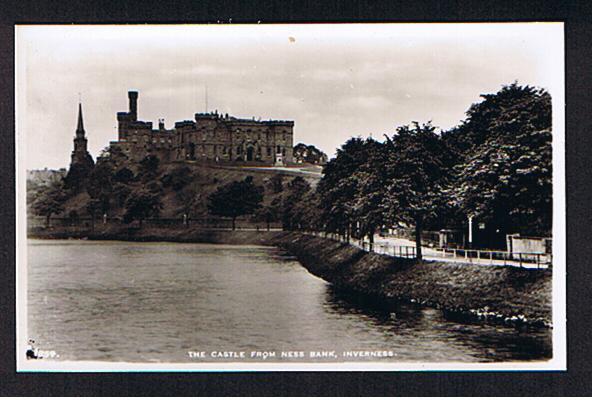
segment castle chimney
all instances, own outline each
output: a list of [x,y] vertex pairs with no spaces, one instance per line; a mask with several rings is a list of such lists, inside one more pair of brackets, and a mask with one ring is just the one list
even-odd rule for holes
[[165,126],[164,119],[160,118],[162,119],[159,119],[159,130],[165,130]]
[[137,104],[138,92],[136,91],[128,91],[129,105],[129,113],[131,116],[133,121],[137,121]]

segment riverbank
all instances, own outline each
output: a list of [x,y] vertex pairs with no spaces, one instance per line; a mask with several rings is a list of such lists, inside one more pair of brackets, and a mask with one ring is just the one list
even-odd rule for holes
[[187,242],[246,245],[268,245],[280,247],[293,254],[308,271],[341,289],[381,299],[417,303],[441,309],[452,315],[510,324],[552,326],[552,271],[428,261],[420,262],[366,252],[356,247],[331,240],[294,232],[245,230],[229,231],[205,230],[193,227],[183,228],[153,228],[133,229],[121,227],[110,227],[98,231],[82,230],[44,229],[29,233],[29,238],[46,239],[70,239],[137,241],[143,242],[154,241]]
[[271,242],[295,255],[308,271],[342,289],[381,298],[418,303],[441,309],[448,313],[484,320],[513,324],[544,326],[552,326],[552,271],[452,263],[408,260],[370,253],[355,247],[327,239],[295,233],[284,233],[273,238]]
[[72,239],[105,240],[148,242],[185,242],[240,245],[270,245],[273,238],[285,232],[277,231],[235,230],[237,231],[203,229],[196,227],[179,228],[175,227],[170,228],[164,227],[145,227],[141,229],[118,226],[111,226],[106,228],[102,227],[95,230],[87,229],[66,229],[62,228],[48,229],[37,229],[28,233],[28,237],[34,239]]

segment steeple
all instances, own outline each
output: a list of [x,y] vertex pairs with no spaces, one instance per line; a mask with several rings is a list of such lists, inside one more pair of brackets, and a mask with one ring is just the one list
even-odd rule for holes
[[84,137],[85,133],[83,123],[83,119],[82,112],[81,103],[79,103],[78,118],[78,122],[77,126],[76,135],[78,137]]
[[71,156],[71,161],[69,170],[66,179],[67,187],[79,190],[82,186],[92,170],[94,163],[92,157],[87,150],[87,141],[83,124],[82,107],[79,101],[78,117],[76,133],[75,137],[73,141],[74,147]]

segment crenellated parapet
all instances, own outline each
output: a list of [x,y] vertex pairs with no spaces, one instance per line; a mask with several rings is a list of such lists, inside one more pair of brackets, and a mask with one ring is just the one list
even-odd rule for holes
[[241,163],[268,165],[277,164],[288,164],[293,162],[293,133],[294,121],[284,120],[260,120],[239,118],[217,112],[195,113],[194,119],[175,122],[173,129],[165,129],[164,120],[159,120],[158,129],[153,129],[152,122],[139,121],[137,117],[138,111],[138,92],[128,92],[129,104],[129,111],[117,113],[119,147],[126,152],[130,159],[139,160],[150,154],[155,154],[164,161],[201,161]]

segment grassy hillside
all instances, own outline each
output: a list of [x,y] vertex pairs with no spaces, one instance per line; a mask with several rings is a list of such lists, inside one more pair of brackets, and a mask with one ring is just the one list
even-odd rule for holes
[[[267,205],[283,194],[289,182],[297,176],[304,178],[313,188],[320,178],[320,168],[315,166],[273,169],[267,168],[211,165],[187,162],[160,164],[154,176],[148,179],[142,176],[141,166],[126,163],[115,165],[114,172],[127,168],[134,174],[124,185],[116,184],[118,190],[122,190],[124,194],[119,197],[114,194],[109,201],[110,205],[108,213],[110,217],[122,217],[125,212],[125,193],[132,192],[143,188],[160,193],[160,197],[163,207],[160,213],[160,218],[181,218],[185,213],[192,218],[201,218],[208,217],[207,204],[208,196],[221,186],[233,181],[242,181],[248,176],[253,177],[253,183],[264,188],[264,197],[263,204]],[[75,193],[70,193],[63,202],[64,211],[54,215],[56,217],[66,217],[74,213],[82,217],[88,216],[87,206],[90,200],[88,191],[83,189]],[[179,171],[184,168],[189,171],[179,183]]]

